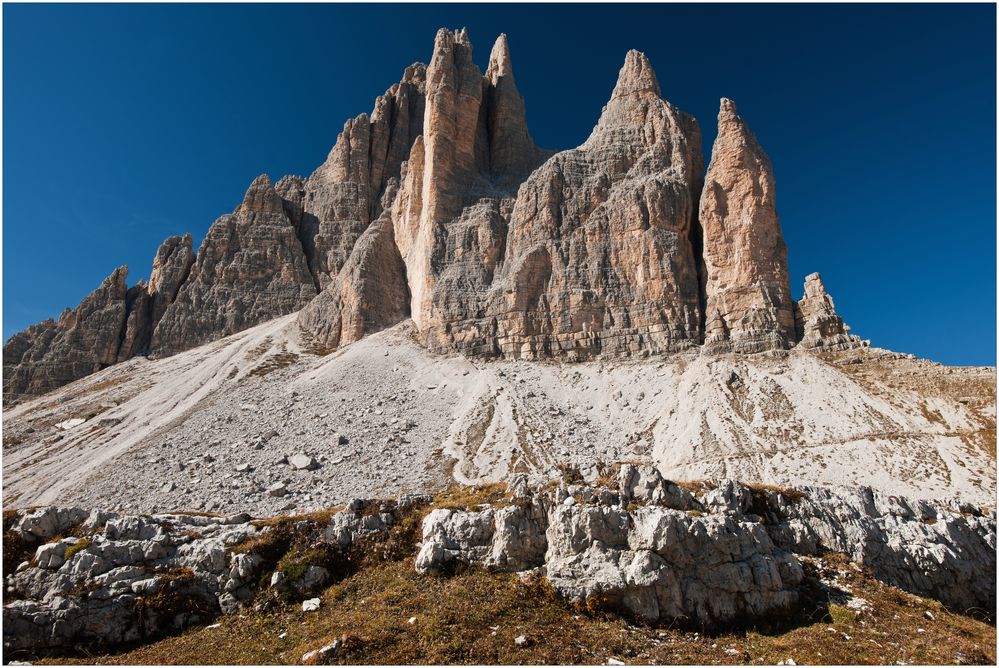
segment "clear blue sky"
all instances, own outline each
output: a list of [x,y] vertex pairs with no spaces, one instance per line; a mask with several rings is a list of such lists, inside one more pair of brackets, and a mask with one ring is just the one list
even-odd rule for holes
[[363,111],[416,60],[428,61],[436,28],[468,26],[481,69],[498,32],[508,33],[517,82],[526,100],[530,129],[540,146],[563,149],[586,139],[609,95],[627,49],[646,51],[656,69],[665,98],[699,118],[709,153],[720,96],[732,97],[773,160],[778,186],[778,207],[789,249],[792,289],[798,297],[805,274],[820,270],[841,312],[857,333],[877,345],[954,364],[996,364],[996,88],[995,6],[729,5],[540,6],[118,5],[3,5],[3,11],[3,337],[76,304],[119,264],[130,265],[130,284],[147,276],[156,247],[166,236],[191,231],[197,244],[215,218],[233,209],[257,173],[307,175],[324,160],[345,120]]

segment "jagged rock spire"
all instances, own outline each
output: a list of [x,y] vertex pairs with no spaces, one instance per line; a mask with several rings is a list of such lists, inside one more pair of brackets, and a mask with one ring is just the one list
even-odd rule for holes
[[619,73],[618,79],[612,93],[611,100],[628,95],[645,94],[650,94],[661,98],[661,91],[656,74],[650,62],[645,54],[633,49],[627,53],[624,64]]
[[274,185],[267,174],[262,174],[255,178],[247,190],[242,203],[236,213],[240,214],[259,213],[279,213],[283,212],[282,200],[275,189]]
[[833,300],[827,292],[820,274],[816,272],[806,276],[804,284],[804,296],[795,304],[796,328],[800,346],[805,349],[840,350],[863,347],[865,343],[858,337],[850,333],[850,329],[836,311]]
[[[472,45],[465,30],[454,32],[442,28],[436,35],[433,56],[427,68],[424,134],[414,142],[393,211],[396,243],[405,262],[412,303],[411,316],[419,329],[429,317],[435,286],[446,260],[438,254],[446,254],[454,220],[459,218],[469,202],[485,196],[493,199],[505,193],[511,196],[519,184],[546,154],[536,148],[527,130],[523,101],[514,82],[507,38],[501,35],[494,46],[485,77],[472,62]],[[477,238],[498,240],[505,231],[497,217],[490,215],[479,221],[466,219],[461,227],[478,226]],[[481,249],[481,255],[491,265],[496,259],[495,247]],[[469,270],[492,276],[490,267],[474,267]]]
[[150,349],[153,355],[160,356],[171,354],[215,340],[303,307],[317,292],[296,227],[285,211],[285,205],[268,176],[262,174],[252,182],[240,206],[231,214],[220,217],[209,229],[186,279],[153,331]]
[[722,98],[718,118],[718,130],[700,201],[699,221],[703,231],[703,252],[706,276],[706,305],[708,313],[721,320],[721,327],[715,322],[705,342],[710,351],[756,352],[790,347],[795,341],[793,302],[790,293],[787,266],[787,251],[776,211],[775,184],[771,163],[730,99]]
[[540,154],[528,130],[524,101],[515,83],[508,40],[506,34],[500,34],[493,47],[485,76],[487,88],[486,100],[489,153],[489,173],[495,179],[522,180],[527,171],[537,166]]

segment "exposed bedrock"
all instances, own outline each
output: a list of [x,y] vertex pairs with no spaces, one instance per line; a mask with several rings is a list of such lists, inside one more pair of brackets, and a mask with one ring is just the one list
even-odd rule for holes
[[376,99],[372,112],[347,121],[327,159],[301,186],[301,195],[298,204],[302,211],[299,233],[319,288],[324,288],[334,280],[347,260],[356,242],[367,228],[382,212],[383,196],[390,180],[399,178],[402,163],[407,160],[414,141],[423,131],[425,96],[426,65],[416,63],[407,68],[401,80]]
[[126,286],[127,266],[118,268],[93,292],[83,299],[75,309],[66,309],[57,320],[46,320],[12,336],[5,344],[3,350],[3,393],[5,403],[22,396],[42,394],[116,363],[128,312],[129,292]]
[[[733,479],[702,483],[696,494],[663,478],[653,466],[622,465],[614,481],[604,485],[563,484],[556,488],[529,484],[526,475],[514,476],[505,496],[471,510],[425,507],[431,497],[402,497],[397,501],[352,500],[343,511],[276,522],[252,523],[246,514],[227,517],[182,514],[126,515],[75,508],[45,507],[19,511],[5,540],[18,540],[30,557],[5,578],[4,650],[38,651],[76,646],[101,647],[143,640],[252,605],[264,610],[278,599],[315,596],[335,578],[349,574],[350,549],[380,544],[399,555],[414,554],[416,571],[447,573],[461,564],[546,578],[561,597],[620,609],[647,623],[721,626],[794,611],[806,584],[799,556],[836,550],[871,570],[877,578],[915,593],[935,597],[958,611],[995,609],[995,514],[952,503],[919,501],[883,495],[869,488],[810,488],[783,490],[744,486]],[[422,516],[422,542],[398,544],[406,526]],[[325,555],[318,564],[309,555]]]
[[232,213],[221,217],[210,228],[186,280],[152,333],[151,354],[159,356],[168,355],[216,340],[273,318],[303,308],[316,294],[316,287],[293,222],[286,213],[284,201],[266,175],[260,175],[250,186],[241,205]]
[[787,610],[796,603],[803,570],[794,555],[817,555],[829,550],[843,553],[872,570],[877,578],[911,592],[936,598],[958,610],[995,609],[995,513],[950,503],[919,501],[884,495],[869,488],[804,488],[794,493],[746,486],[731,480],[716,481],[697,497],[663,478],[654,467],[625,465],[619,473],[617,490],[569,485],[549,493],[532,492],[521,477],[510,486],[515,492],[511,504],[475,511],[434,510],[423,521],[423,544],[416,563],[418,571],[440,571],[455,562],[513,571],[537,568],[564,597],[580,601],[596,595],[647,621],[685,620],[710,625]]
[[706,278],[706,314],[705,343],[708,350],[748,353],[788,348],[796,342],[794,313],[787,268],[787,251],[776,211],[775,181],[770,161],[730,100],[723,98],[718,116],[718,133],[714,143],[700,202],[699,221],[704,234],[703,249]]

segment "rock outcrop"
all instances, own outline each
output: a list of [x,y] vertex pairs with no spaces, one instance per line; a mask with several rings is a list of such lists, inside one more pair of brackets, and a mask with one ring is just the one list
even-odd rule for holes
[[870,568],[876,577],[914,593],[934,597],[957,609],[995,608],[995,517],[971,508],[886,496],[868,488],[752,489],[732,480],[716,481],[699,498],[661,477],[653,466],[624,466],[616,490],[573,484],[548,493],[531,491],[522,480],[513,482],[513,503],[474,511],[434,510],[423,521],[423,543],[415,565],[420,572],[447,570],[454,563],[477,564],[497,570],[522,571],[530,568],[547,577],[559,594],[581,602],[593,598],[624,608],[640,619],[653,622],[686,621],[708,626],[787,610],[796,602],[803,572],[794,554],[817,555],[826,550],[837,551]]
[[850,329],[836,311],[831,297],[826,291],[825,286],[820,274],[816,272],[805,277],[804,296],[795,304],[795,313],[796,335],[800,346],[807,349],[834,350],[846,350],[866,346],[858,336],[850,334]]
[[795,321],[787,268],[787,253],[776,211],[775,183],[771,163],[731,100],[723,98],[718,116],[718,128],[700,202],[699,222],[703,230],[703,252],[706,280],[705,344],[709,350],[748,353],[789,348],[795,343]]
[[119,347],[128,312],[127,267],[118,268],[93,292],[82,300],[74,310],[66,309],[57,321],[47,320],[13,336],[5,344],[3,350],[3,393],[5,403],[24,395],[38,395],[104,368],[118,361]]
[[[402,259],[395,244],[393,224],[387,214],[382,216],[365,230],[354,246],[350,256],[333,281],[300,312],[298,321],[313,343],[324,349],[333,349],[356,341],[368,334],[393,325],[409,316],[409,294]],[[389,191],[390,197],[397,188],[393,187]]]
[[[329,571],[321,566],[302,564],[288,558],[283,570],[267,552],[248,549],[254,539],[265,546],[278,527],[257,528],[245,514],[228,517],[183,514],[123,515],[95,510],[89,514],[81,509],[47,507],[24,513],[12,532],[35,548],[33,560],[22,562],[6,581],[3,614],[4,653],[64,649],[84,645],[101,648],[146,640],[237,610],[257,596],[265,576],[273,592],[302,597],[313,594],[330,581]],[[395,522],[396,503],[388,502],[381,511],[373,502],[357,500],[322,526],[306,521],[295,526],[299,532],[312,532],[315,548],[323,550],[334,561],[358,540],[382,533]],[[79,535],[52,541],[54,536],[70,529]]]
[[[785,490],[745,486],[733,480],[703,483],[697,496],[662,477],[654,467],[625,465],[612,485],[562,484],[556,488],[529,484],[526,476],[515,476],[504,496],[473,509],[432,508],[424,514],[429,496],[407,496],[395,501],[352,500],[339,512],[257,524],[244,514],[227,517],[183,514],[124,515],[96,510],[48,507],[19,511],[5,540],[16,539],[21,562],[5,580],[3,619],[5,652],[37,652],[82,645],[99,648],[148,639],[250,605],[263,612],[278,601],[314,596],[331,581],[332,572],[348,572],[356,549],[394,559],[413,558],[417,573],[445,573],[462,564],[546,578],[560,597],[619,610],[647,623],[709,627],[794,611],[807,584],[800,558],[834,550],[871,569],[875,577],[915,593],[935,597],[955,609],[995,609],[995,515],[969,507],[889,497],[868,488]],[[407,527],[422,516],[422,543],[413,545]]]
[[310,267],[320,288],[324,288],[336,278],[358,240],[371,222],[377,219],[382,210],[382,199],[390,179],[399,179],[402,163],[407,160],[414,141],[422,132],[424,118],[426,66],[418,62],[407,68],[402,80],[376,99],[372,112],[347,121],[327,159],[302,185],[303,220],[300,233]]
[[[325,162],[306,179],[288,175],[273,185],[265,175],[255,180],[238,210],[215,221],[195,257],[190,236],[168,238],[157,252],[150,281],[125,290],[120,328],[94,324],[113,353],[92,350],[93,338],[60,335],[73,325],[46,321],[14,336],[5,347],[5,397],[42,393],[105,365],[145,354],[161,357],[207,343],[307,306],[299,321],[307,337],[330,350],[411,316],[420,341],[432,351],[531,359],[664,354],[704,344],[705,352],[755,353],[787,349],[841,350],[862,345],[836,315],[829,298],[810,276],[804,299],[796,305],[789,294],[786,250],[776,212],[774,178],[770,162],[730,100],[722,99],[717,137],[705,178],[698,122],[662,98],[658,80],[647,58],[636,50],[628,53],[610,98],[589,138],[580,147],[555,154],[537,147],[530,134],[506,35],[495,40],[484,75],[475,65],[467,32],[438,31],[430,64],[414,63],[374,104],[372,112],[347,120]],[[60,372],[58,359],[71,359],[72,368]]]
[[167,355],[215,340],[273,318],[303,308],[316,294],[316,287],[294,225],[285,211],[285,203],[267,176],[261,174],[250,186],[241,205],[231,214],[219,218],[210,228],[185,281],[157,324],[152,334],[151,353],[158,356]]

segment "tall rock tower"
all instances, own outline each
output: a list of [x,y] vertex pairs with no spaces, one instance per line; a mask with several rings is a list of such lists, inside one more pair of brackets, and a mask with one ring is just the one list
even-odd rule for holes
[[718,130],[700,201],[699,220],[703,230],[703,252],[706,275],[706,310],[705,345],[709,351],[749,353],[788,348],[796,342],[794,306],[790,291],[787,264],[787,251],[776,211],[774,177],[770,161],[730,100],[723,97],[718,117]]

